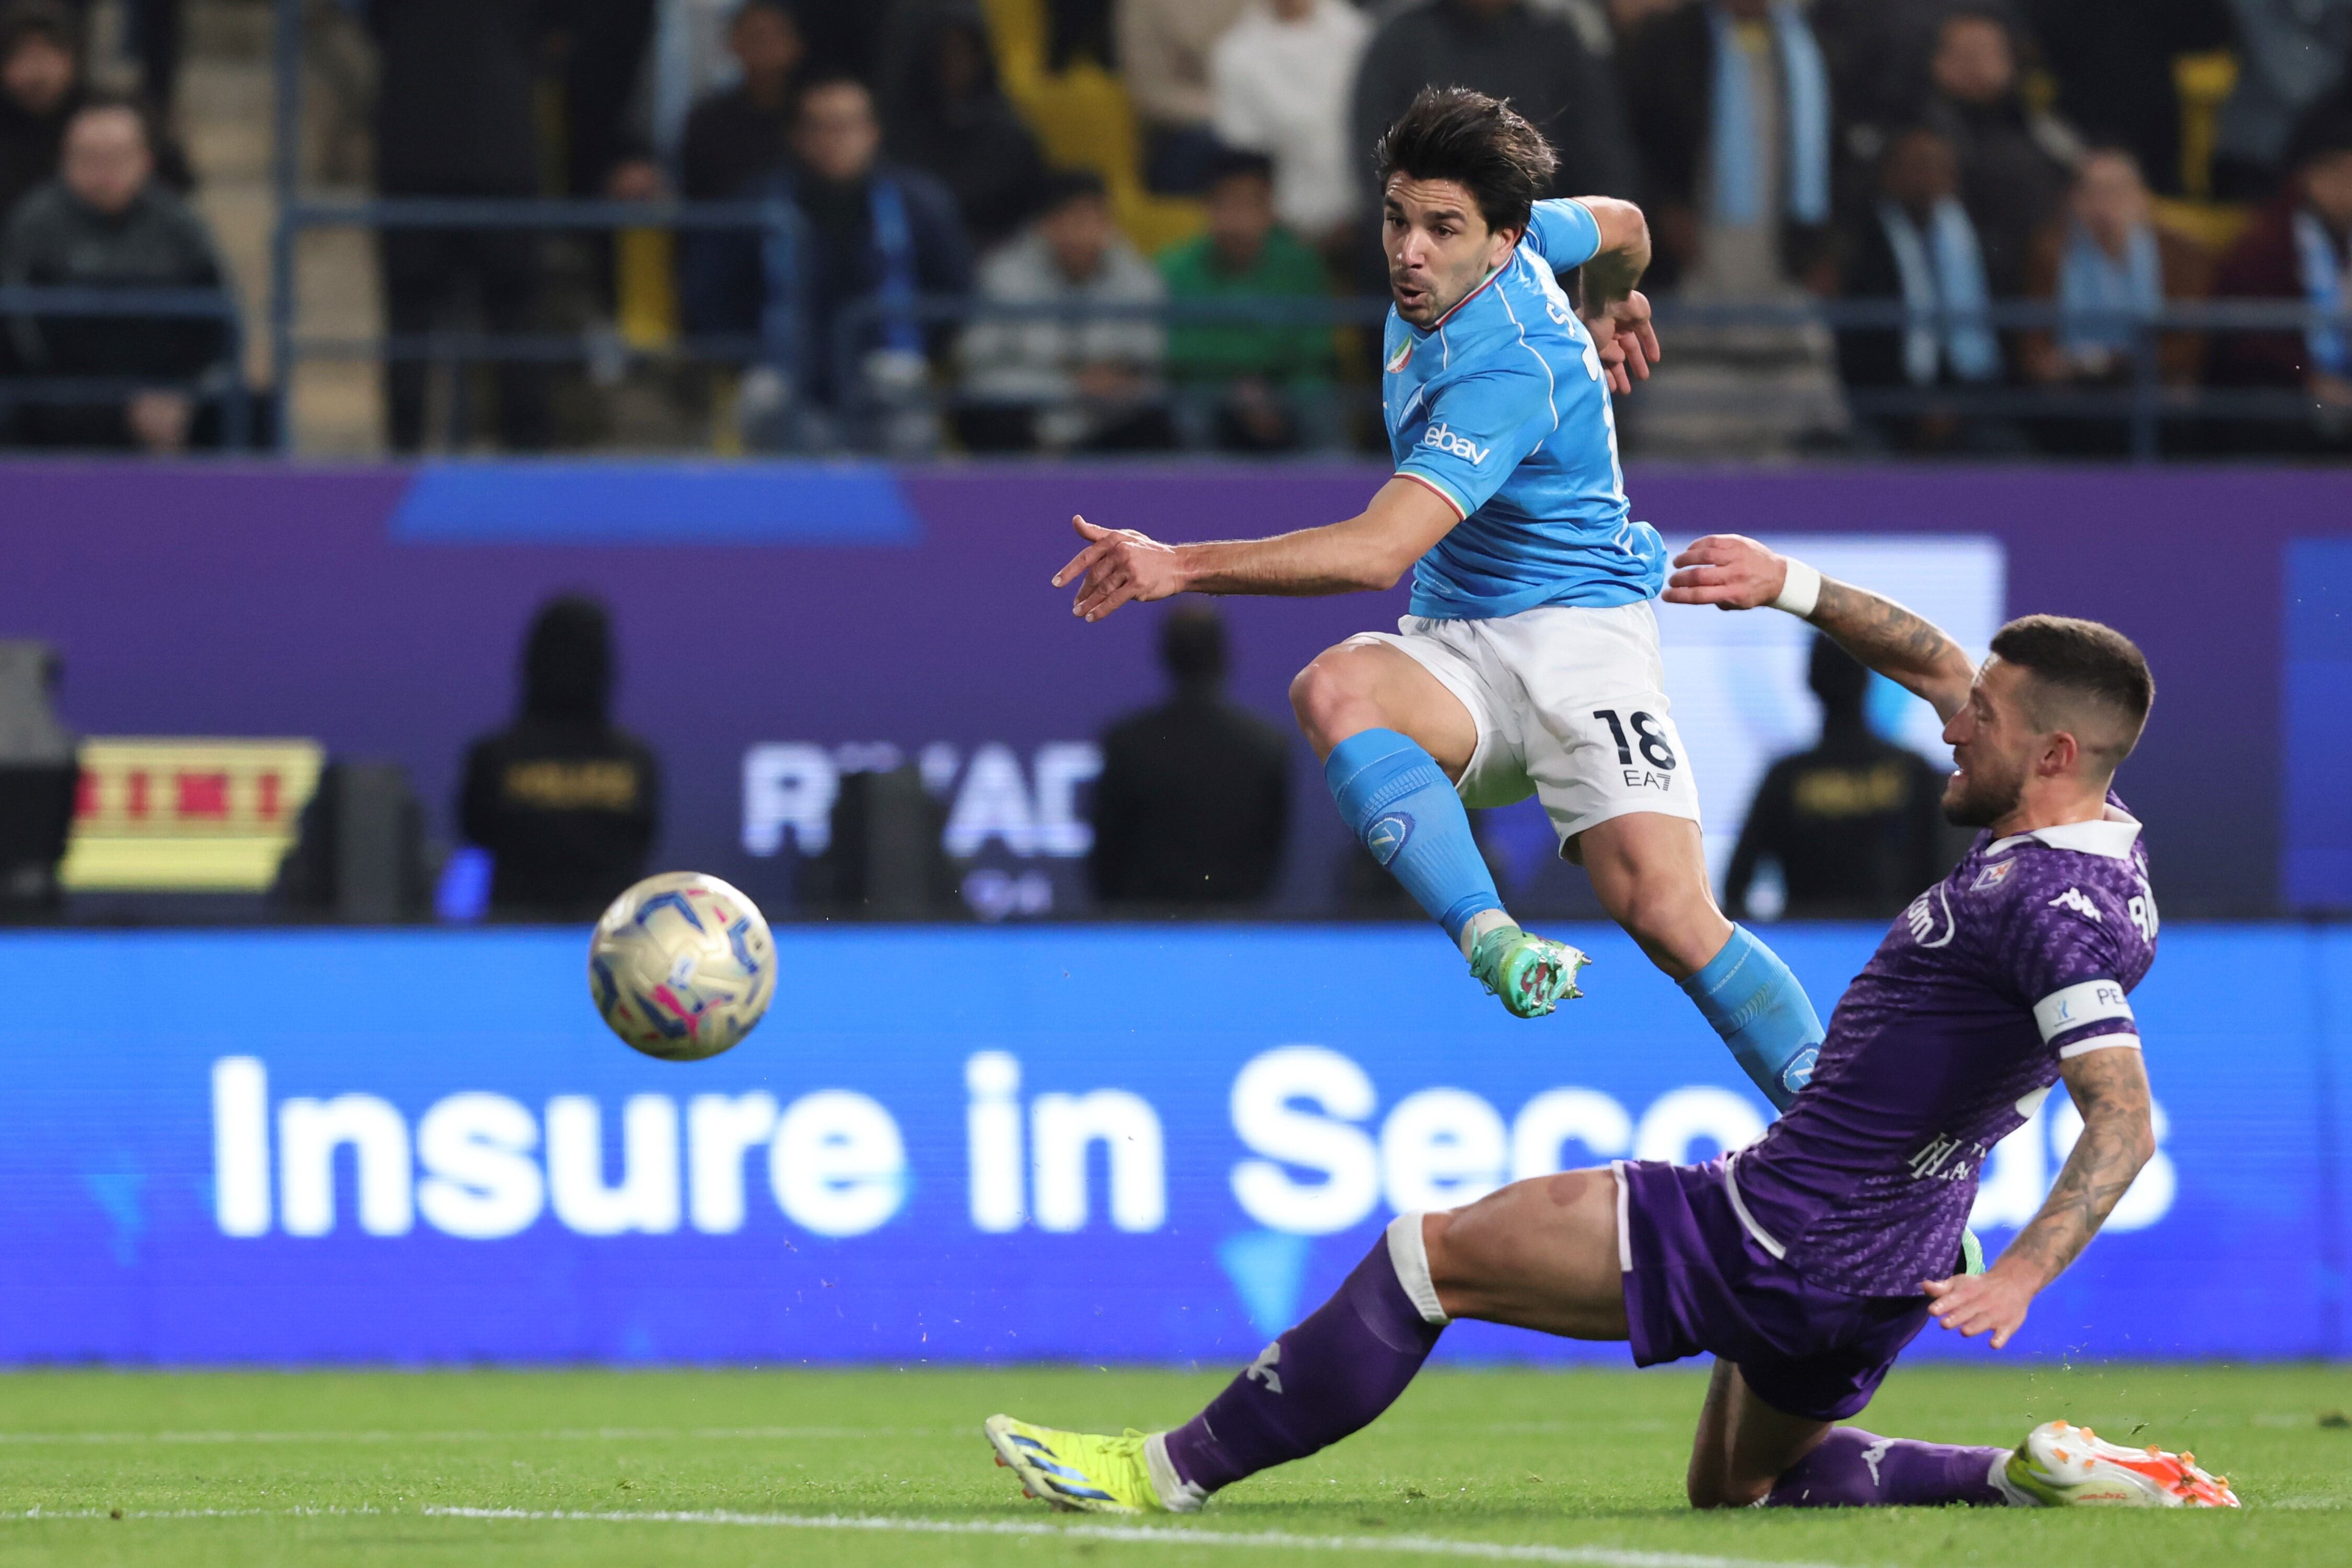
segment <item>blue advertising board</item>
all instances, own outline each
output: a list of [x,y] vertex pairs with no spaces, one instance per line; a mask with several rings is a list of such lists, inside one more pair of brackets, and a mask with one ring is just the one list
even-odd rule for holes
[[2343,698],[2352,680],[2352,539],[2305,539],[2288,543],[2282,618],[2286,644],[2281,696],[2284,723],[2283,896],[2288,908],[2300,911],[2352,911],[2352,824],[2342,805],[2352,791],[2352,708]]
[[[1221,1363],[1246,1355],[1338,1282],[1394,1211],[1457,1204],[1510,1178],[1622,1156],[1700,1158],[1756,1135],[1769,1114],[1676,991],[1613,930],[1563,931],[1595,953],[1589,996],[1541,1024],[1507,1019],[1426,928],[786,929],[774,1012],[737,1051],[694,1066],[640,1059],[606,1034],[588,1005],[581,932],[17,933],[0,941],[0,984],[23,1002],[0,1026],[10,1113],[0,1171],[0,1363],[971,1362],[1037,1358]],[[2189,927],[2173,931],[2139,997],[2163,1148],[2087,1257],[2041,1301],[2012,1354],[2298,1356],[2344,1353],[2344,1068],[2352,1063],[2352,934],[2294,928]],[[2062,1094],[1990,1160],[1977,1219],[1996,1249],[2039,1203],[2073,1134]],[[1783,928],[1774,939],[1825,1009],[1876,941],[1864,927]],[[1444,1340],[1451,1357],[1622,1360],[1622,1351],[1465,1324]],[[1916,1354],[1990,1354],[1930,1332]]]

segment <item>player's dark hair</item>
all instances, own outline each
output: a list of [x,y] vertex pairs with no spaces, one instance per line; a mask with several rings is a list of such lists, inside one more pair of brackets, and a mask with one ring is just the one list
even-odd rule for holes
[[[2155,695],[2153,679],[2142,651],[2125,635],[2097,622],[2037,614],[2011,621],[1994,636],[1990,647],[1992,654],[2030,672],[2037,685],[2058,699],[2088,699],[2119,720],[2119,743],[2101,743],[2093,738],[2076,737],[2086,750],[2100,753],[2099,759],[2110,771],[2130,753],[2144,726]],[[2036,721],[2052,729],[2059,727],[2037,712]]]
[[1399,173],[1416,180],[1449,180],[1469,191],[1490,230],[1527,228],[1534,202],[1548,194],[1558,164],[1558,155],[1538,129],[1506,101],[1461,87],[1424,88],[1381,139],[1374,153],[1381,187]]

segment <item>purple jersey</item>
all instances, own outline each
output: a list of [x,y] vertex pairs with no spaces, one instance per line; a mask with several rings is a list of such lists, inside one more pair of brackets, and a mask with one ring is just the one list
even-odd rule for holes
[[1751,1237],[1811,1282],[1857,1295],[1909,1295],[1956,1270],[1960,1240],[1987,1152],[2031,1116],[2059,1075],[2061,1060],[2090,1049],[2139,1044],[2127,994],[2151,964],[2158,921],[2137,824],[2110,795],[2105,818],[1997,840],[1983,834],[1954,872],[1908,906],[1836,1007],[1811,1079],[1780,1121],[1727,1167],[1732,1198]]

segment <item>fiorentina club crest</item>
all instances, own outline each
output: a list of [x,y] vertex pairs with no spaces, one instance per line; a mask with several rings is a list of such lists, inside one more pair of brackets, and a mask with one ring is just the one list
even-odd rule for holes
[[1985,868],[1971,885],[1970,891],[1987,890],[2000,886],[2010,878],[2020,862],[2011,858]]

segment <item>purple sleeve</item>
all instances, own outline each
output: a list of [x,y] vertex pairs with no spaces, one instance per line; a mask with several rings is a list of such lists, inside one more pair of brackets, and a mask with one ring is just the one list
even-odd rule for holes
[[2061,1060],[2104,1047],[2138,1046],[2138,1031],[2126,993],[2143,966],[2135,964],[2128,946],[2137,932],[2124,902],[2098,881],[2065,882],[2028,877],[2017,887],[2003,939],[2010,980],[2021,999],[2032,1009],[2044,1043]]

